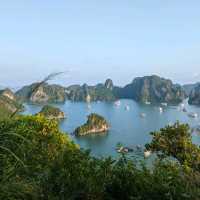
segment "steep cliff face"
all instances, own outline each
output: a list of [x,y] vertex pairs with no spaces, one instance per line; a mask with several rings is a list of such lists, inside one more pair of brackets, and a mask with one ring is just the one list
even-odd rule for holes
[[174,84],[173,84],[171,80],[168,80],[154,75],[152,76],[147,76],[143,77],[135,78],[132,83],[127,85],[123,88],[118,88],[118,94],[119,94],[121,98],[128,98],[133,99],[138,102],[146,102],[148,101],[154,103],[159,103],[164,102],[174,104],[181,102],[186,96],[184,91],[180,85]]
[[94,86],[89,86],[85,84],[81,86],[79,85],[72,85],[66,88],[61,86],[55,85],[51,85],[45,84],[41,86],[35,91],[34,90],[36,83],[29,86],[24,86],[21,90],[17,91],[16,95],[21,99],[25,101],[29,101],[38,103],[53,102],[63,102],[67,99],[73,101],[83,101],[87,102],[94,101],[114,101],[120,98],[125,98],[132,99],[138,102],[144,102],[149,101],[153,103],[158,103],[165,102],[171,104],[176,104],[181,102],[186,96],[185,92],[181,86],[176,84],[173,84],[172,81],[154,75],[152,76],[148,76],[136,78],[129,84],[124,87],[115,87],[111,79],[107,79],[104,84],[98,84]]
[[88,118],[87,122],[83,125],[75,129],[74,134],[77,136],[82,136],[86,135],[91,134],[103,133],[109,130],[109,125],[107,121],[101,116],[97,114],[93,113],[89,115]]
[[0,90],[0,95],[4,96],[11,100],[15,101],[16,99],[15,94],[8,88],[7,88],[3,90]]
[[200,84],[199,84],[193,89],[192,90],[189,96],[189,100],[188,103],[192,105],[200,105]]
[[187,95],[188,97],[194,88],[195,90],[195,86],[196,88],[200,83],[195,83],[193,84],[189,84],[183,85],[183,88],[184,90]]
[[32,84],[24,87],[16,92],[16,96],[20,99],[24,101],[29,101],[35,103],[55,102],[64,102],[66,97],[65,88],[61,86],[57,85],[50,85],[46,84],[46,83],[42,85],[35,90],[36,87],[38,83],[34,83]]
[[106,86],[104,87],[110,90],[113,90],[114,86],[113,81],[111,79],[107,79],[104,85]]
[[116,98],[112,90],[114,86],[113,85],[112,81],[109,79],[104,83],[106,84],[98,84],[95,86],[88,86],[87,84],[81,85],[83,86],[75,85],[71,86],[66,89],[67,93],[67,97],[69,100],[76,101],[87,101],[85,102],[94,101],[114,101]]
[[19,110],[19,111],[23,109],[23,105],[19,102],[18,102],[16,97],[13,92],[9,89],[3,89],[5,90],[0,90],[0,118],[2,118],[6,117]]

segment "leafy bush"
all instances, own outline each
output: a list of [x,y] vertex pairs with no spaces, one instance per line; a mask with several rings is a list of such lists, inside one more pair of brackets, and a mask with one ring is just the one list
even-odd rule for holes
[[[64,134],[58,128],[58,123],[40,116],[27,116],[25,117],[18,117],[11,120],[6,120],[0,121],[0,147],[6,147],[1,149],[0,158],[0,199],[17,200],[25,199],[56,200],[117,200],[172,200],[196,200],[200,199],[200,181],[199,169],[195,167],[193,171],[193,163],[195,158],[187,165],[190,170],[186,169],[182,162],[176,162],[172,160],[161,159],[157,160],[152,168],[147,167],[145,164],[137,165],[123,155],[118,161],[111,158],[101,158],[99,159],[91,157],[89,152],[81,150]],[[174,126],[163,129],[159,132],[154,134],[152,142],[146,147],[152,150],[162,152],[166,156],[172,156],[178,159],[188,160],[188,156],[184,157],[181,153],[185,146],[180,143],[182,136],[188,151],[189,145],[192,149],[197,147],[192,145],[188,133],[188,127],[185,125],[175,124]],[[173,143],[175,147],[172,155],[170,148]],[[195,150],[196,155],[199,152]],[[193,153],[193,150],[188,152]]]

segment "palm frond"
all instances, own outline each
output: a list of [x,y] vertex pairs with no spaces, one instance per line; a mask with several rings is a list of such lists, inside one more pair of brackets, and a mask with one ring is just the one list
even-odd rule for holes
[[5,151],[6,151],[11,155],[19,162],[25,167],[25,165],[23,161],[14,153],[8,148],[0,145],[0,149],[4,150]]

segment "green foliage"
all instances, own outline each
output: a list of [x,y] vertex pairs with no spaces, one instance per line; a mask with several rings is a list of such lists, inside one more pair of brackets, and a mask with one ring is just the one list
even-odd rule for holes
[[[0,199],[13,200],[19,200],[23,199],[30,200],[102,200],[181,200],[196,200],[200,199],[200,179],[199,170],[185,170],[185,167],[172,160],[157,160],[152,168],[148,168],[145,164],[138,166],[124,156],[117,160],[110,158],[95,158],[91,157],[88,151],[81,150],[64,134],[59,130],[57,122],[52,120],[48,120],[41,116],[26,116],[0,121],[0,144],[14,152],[20,162],[12,155],[7,151],[1,151],[0,158]],[[163,154],[172,156],[166,145],[169,141],[168,137],[173,140],[172,144],[176,146],[176,141],[181,149],[176,149],[173,155],[178,159],[176,152],[180,153],[182,151],[182,146],[179,142],[179,138],[183,137],[188,146],[190,143],[190,136],[188,133],[188,125],[175,124],[174,126],[160,130],[167,135],[162,139],[156,140],[153,137],[152,144],[147,147],[156,150],[157,147],[153,144],[159,145],[159,142],[163,144],[159,151],[163,151],[166,147],[168,150]],[[97,120],[93,115],[90,120]],[[178,133],[179,137],[171,136]],[[193,151],[188,152],[193,153]]]
[[[0,146],[6,147],[3,149],[1,149],[0,162],[0,188],[6,188],[4,192],[0,194],[4,195],[7,190],[10,196],[10,189],[13,194],[15,188],[17,193],[22,186],[21,191],[25,190],[22,188],[27,188],[26,195],[30,189],[30,196],[35,195],[31,191],[37,188],[40,181],[45,174],[52,163],[56,158],[59,154],[63,152],[65,148],[74,149],[78,148],[68,139],[68,137],[64,134],[59,131],[57,121],[48,120],[41,116],[28,116],[24,117],[20,116],[13,119],[9,119],[0,121]],[[8,186],[13,184],[12,189]],[[5,148],[9,150],[10,151],[6,151]]]
[[189,126],[186,124],[181,124],[178,122],[171,126],[167,126],[159,131],[157,132],[153,132],[151,133],[153,137],[151,143],[146,145],[146,148],[154,152],[157,152],[159,156],[163,158],[164,157],[170,156],[177,159],[181,165],[200,171],[200,148],[194,144],[192,143],[192,139]]
[[59,108],[51,106],[52,105],[45,105],[38,114],[43,115],[48,118],[62,118],[60,117],[64,118],[64,114]]

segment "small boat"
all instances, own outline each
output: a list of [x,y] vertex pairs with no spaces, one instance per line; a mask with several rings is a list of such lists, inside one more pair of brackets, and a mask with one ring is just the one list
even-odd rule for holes
[[184,108],[185,106],[184,102],[183,104],[182,102],[180,105],[181,108]]
[[148,101],[145,102],[146,105],[150,105],[152,103]]
[[125,107],[125,110],[129,111],[130,109],[130,108],[127,104]]
[[133,149],[128,147],[124,147],[122,146],[116,150],[118,151],[116,152],[121,153],[126,153],[133,152]]
[[182,110],[183,112],[187,112],[186,108],[183,108]]
[[144,150],[144,157],[147,158],[151,156],[151,151],[146,150],[145,152]]
[[146,114],[145,113],[142,113],[141,112],[140,117],[145,118],[146,116]]
[[116,106],[120,106],[121,104],[122,103],[118,100],[119,101],[115,101],[114,105]]
[[161,107],[159,107],[159,112],[162,113],[163,112],[163,108]]
[[142,149],[142,146],[141,145],[137,145],[136,148],[138,150]]
[[187,115],[192,118],[197,118],[198,116],[198,114],[193,112],[192,112]]
[[168,105],[166,102],[162,102],[161,105],[167,107]]

